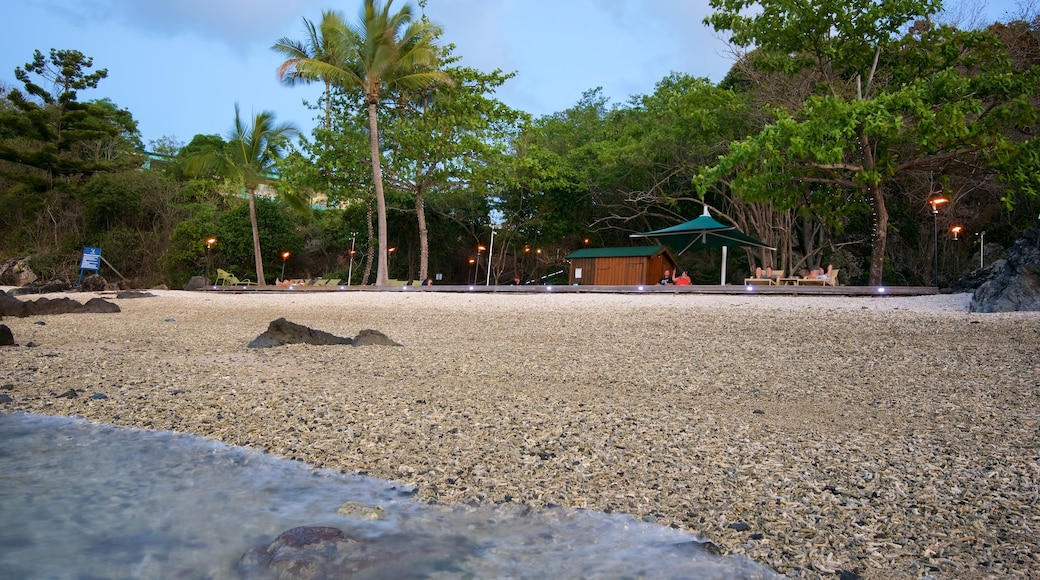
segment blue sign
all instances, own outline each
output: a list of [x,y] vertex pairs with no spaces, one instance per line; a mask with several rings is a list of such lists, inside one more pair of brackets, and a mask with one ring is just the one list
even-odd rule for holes
[[100,266],[101,254],[101,248],[85,247],[83,253],[80,266],[80,270],[91,270],[98,271]]

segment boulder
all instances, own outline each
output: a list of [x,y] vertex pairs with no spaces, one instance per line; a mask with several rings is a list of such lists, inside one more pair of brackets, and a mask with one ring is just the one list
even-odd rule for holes
[[969,308],[970,312],[985,312],[1040,311],[1040,226],[1026,230],[1007,251],[1002,265],[996,262],[990,267],[990,277],[975,290]]
[[96,297],[91,299],[85,303],[80,303],[69,298],[50,299],[42,297],[34,301],[24,301],[0,292],[0,316],[9,316],[21,318],[33,316],[74,313],[111,313],[120,312],[119,306],[104,299]]
[[201,276],[192,276],[184,288],[187,291],[192,291],[199,290],[206,287],[212,286],[211,281],[207,277]]
[[13,286],[24,286],[32,283],[37,280],[37,275],[33,272],[29,266],[27,257],[19,259],[15,259],[0,263],[0,285]]
[[381,332],[367,329],[360,332],[357,337],[353,339],[336,336],[326,332],[314,329],[288,321],[283,317],[270,322],[268,329],[249,343],[248,348],[266,348],[288,344],[335,345],[348,345],[361,346],[370,345],[401,346]]
[[108,289],[108,282],[102,277],[96,274],[92,274],[84,277],[81,281],[80,286],[80,290],[91,292],[100,292]]
[[15,345],[13,334],[9,327],[0,323],[0,346],[10,346]]

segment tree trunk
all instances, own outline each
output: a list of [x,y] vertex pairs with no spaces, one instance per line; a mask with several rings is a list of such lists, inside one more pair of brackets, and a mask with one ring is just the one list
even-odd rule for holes
[[879,183],[870,187],[874,208],[876,222],[875,226],[874,239],[868,284],[872,286],[881,286],[883,282],[884,259],[886,252],[888,215],[882,189]]
[[388,244],[386,207],[381,171],[380,154],[378,139],[377,112],[376,102],[370,100],[368,105],[371,155],[373,178],[377,202],[377,222],[378,245],[376,287],[383,287],[388,286],[388,258],[387,254]]
[[249,213],[251,224],[253,240],[256,275],[256,281],[258,285],[266,285],[263,268],[261,250],[255,204],[255,192],[254,188],[248,188],[248,193]]
[[420,249],[419,279],[425,281],[428,276],[428,256],[429,252],[428,231],[425,217],[424,196],[424,189],[420,186],[416,192],[416,208]]
[[375,237],[373,221],[373,215],[371,197],[366,198],[366,219],[367,245],[365,261],[365,267],[361,285],[368,285],[370,279],[374,254],[374,247],[372,242]]

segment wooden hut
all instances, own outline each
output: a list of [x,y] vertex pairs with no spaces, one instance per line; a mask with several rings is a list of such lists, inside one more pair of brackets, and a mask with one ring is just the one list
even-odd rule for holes
[[674,271],[677,263],[674,256],[666,246],[640,246],[638,247],[586,248],[574,251],[566,256],[570,264],[569,275],[569,285],[614,285],[619,286],[656,284],[666,270]]

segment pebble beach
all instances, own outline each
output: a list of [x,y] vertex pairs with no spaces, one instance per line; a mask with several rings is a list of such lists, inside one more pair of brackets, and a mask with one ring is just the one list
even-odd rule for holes
[[[724,554],[741,554],[794,578],[1034,578],[1040,563],[1040,348],[1040,313],[971,314],[968,294],[893,297],[396,292],[246,293],[151,290],[151,297],[123,299],[101,292],[122,312],[3,318],[19,345],[0,348],[0,393],[10,397],[0,411],[79,416],[108,424],[192,433],[322,467],[362,473],[415,486],[417,500],[445,504],[522,504],[617,512],[702,535]],[[402,346],[317,346],[297,344],[261,349],[246,348],[272,321],[280,318],[349,339],[365,329],[378,330]],[[61,294],[83,302],[99,294]]]

